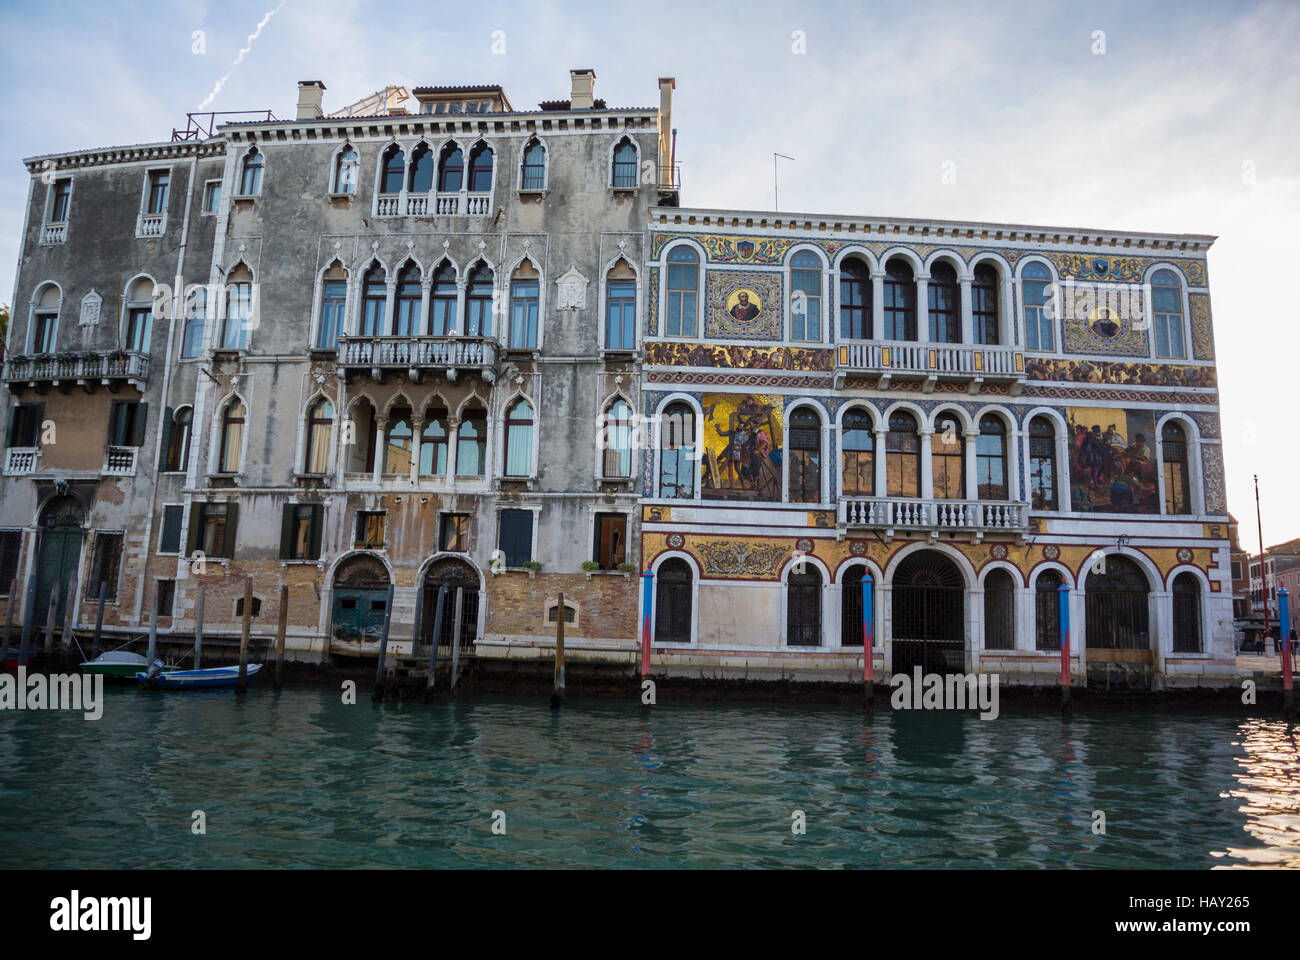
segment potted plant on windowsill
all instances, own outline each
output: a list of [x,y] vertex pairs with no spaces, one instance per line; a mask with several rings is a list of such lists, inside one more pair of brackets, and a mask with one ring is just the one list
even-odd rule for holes
[[581,562],[581,569],[586,573],[586,579],[591,580],[593,573],[600,571],[600,565],[597,561],[591,560]]
[[623,573],[626,580],[630,580],[631,575],[636,571],[636,565],[626,562],[622,562],[617,565],[617,570]]
[[542,569],[542,565],[539,561],[533,560],[528,560],[523,565],[527,571],[530,579],[535,579],[537,573]]

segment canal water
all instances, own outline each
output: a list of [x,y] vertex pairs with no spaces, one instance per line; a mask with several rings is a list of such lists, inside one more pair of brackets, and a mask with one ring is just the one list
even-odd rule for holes
[[[100,721],[65,712],[0,712],[0,867],[622,867],[1075,868],[1300,866],[1300,730],[1259,714],[1094,708],[1065,723],[1053,712],[1006,710],[994,721],[968,715],[777,704],[662,703],[648,710],[633,702],[577,699],[555,712],[540,698],[479,698],[431,704],[344,704],[336,689],[300,687],[277,694],[256,686],[241,700],[228,691],[180,694],[109,688]],[[195,811],[203,811],[206,833],[194,833]]]

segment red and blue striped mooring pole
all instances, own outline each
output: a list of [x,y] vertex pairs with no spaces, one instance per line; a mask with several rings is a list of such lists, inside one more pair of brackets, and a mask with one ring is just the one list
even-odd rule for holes
[[1069,587],[1063,581],[1058,590],[1058,600],[1061,647],[1061,678],[1062,708],[1063,712],[1069,712],[1071,695],[1070,682],[1070,619],[1068,602],[1069,594]]
[[651,607],[653,600],[653,572],[647,569],[642,572],[643,595],[643,607],[641,631],[641,675],[643,679],[649,676],[650,670],[651,628]]
[[1291,660],[1292,654],[1289,643],[1290,624],[1289,609],[1289,593],[1285,587],[1278,590],[1279,614],[1278,625],[1281,650],[1281,665],[1283,681],[1284,701],[1284,714],[1289,718],[1293,711],[1293,684]]
[[862,597],[862,630],[864,665],[863,671],[865,704],[868,709],[872,708],[874,700],[874,648],[872,628],[873,620],[873,579],[869,572],[864,571],[861,583]]

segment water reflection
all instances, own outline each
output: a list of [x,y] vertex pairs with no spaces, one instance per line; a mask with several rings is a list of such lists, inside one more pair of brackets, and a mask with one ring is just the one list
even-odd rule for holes
[[1219,868],[1244,867],[1300,867],[1300,749],[1297,745],[1300,727],[1277,720],[1258,719],[1241,722],[1237,730],[1234,778],[1238,785],[1220,795],[1240,802],[1236,808],[1245,818],[1243,829],[1256,843],[1250,846],[1231,844],[1212,853],[1221,860]]

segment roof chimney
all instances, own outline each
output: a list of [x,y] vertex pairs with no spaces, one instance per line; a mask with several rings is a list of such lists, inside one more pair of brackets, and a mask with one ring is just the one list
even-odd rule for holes
[[595,74],[592,68],[578,68],[570,71],[571,81],[570,110],[588,110],[594,108],[594,86]]
[[314,80],[298,82],[299,95],[296,120],[309,120],[318,119],[323,116],[322,104],[325,87],[322,81]]
[[675,87],[675,77],[662,77],[658,79],[660,94],[659,121],[659,146],[660,184],[671,184],[675,181],[673,167],[675,159],[673,155],[672,100]]

